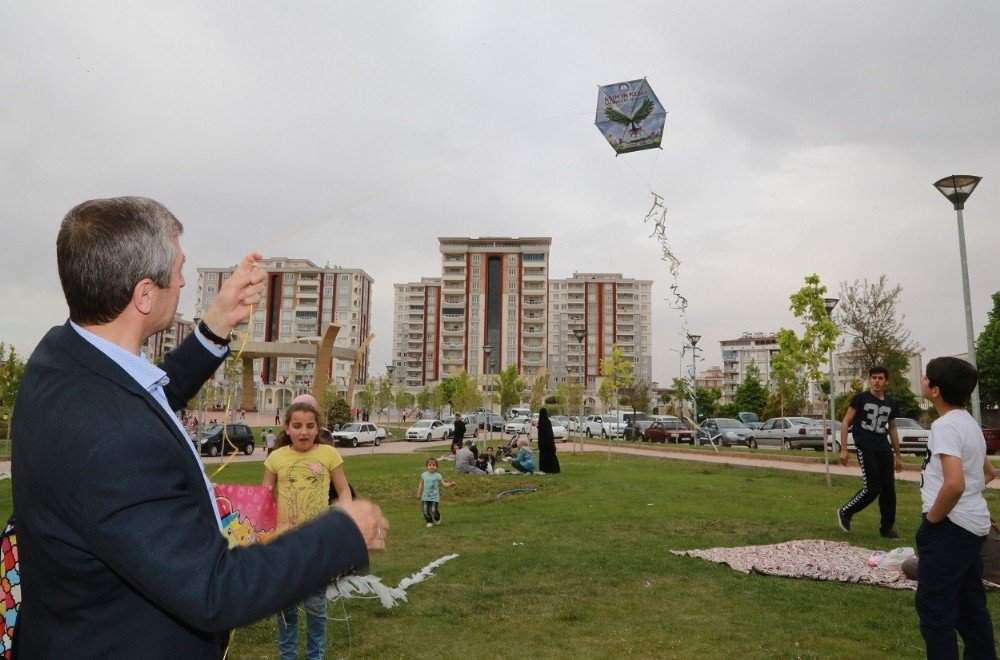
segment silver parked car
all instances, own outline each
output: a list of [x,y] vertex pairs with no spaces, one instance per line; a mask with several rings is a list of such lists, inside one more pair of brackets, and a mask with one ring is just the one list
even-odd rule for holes
[[810,448],[822,450],[826,434],[821,421],[805,417],[780,417],[768,419],[755,433],[758,444],[763,447],[767,446],[778,447],[785,449],[797,449]]

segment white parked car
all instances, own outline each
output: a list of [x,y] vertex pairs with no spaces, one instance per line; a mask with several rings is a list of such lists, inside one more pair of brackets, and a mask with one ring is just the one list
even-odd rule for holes
[[[917,454],[922,454],[926,452],[930,432],[913,419],[900,417],[895,419],[900,445],[901,453],[911,452]],[[837,436],[831,443],[830,450],[838,453],[840,449],[839,436],[839,425],[837,426]],[[848,451],[856,451],[852,432],[848,434]]]
[[622,437],[626,425],[623,419],[613,415],[593,415],[586,418],[584,430],[587,437],[592,437],[599,436],[603,438],[607,438]]
[[377,446],[381,444],[381,439],[378,435],[378,429],[374,424],[368,423],[350,423],[341,427],[339,430],[332,433],[335,442],[340,445],[347,446],[356,447],[360,444],[373,444]]
[[447,426],[439,420],[436,419],[432,420],[421,420],[417,422],[406,431],[406,441],[416,440],[427,441],[439,439],[444,439],[447,431]]
[[521,434],[526,434],[530,433],[531,428],[531,420],[527,417],[515,417],[510,420],[504,425],[503,432],[505,434],[512,434],[516,433]]

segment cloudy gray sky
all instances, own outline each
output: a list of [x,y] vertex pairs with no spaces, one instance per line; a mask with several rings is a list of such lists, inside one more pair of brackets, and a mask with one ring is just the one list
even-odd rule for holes
[[[965,213],[976,332],[985,324],[992,293],[1000,288],[995,257],[1000,246],[1000,46],[1000,6],[995,2],[544,2],[20,2],[0,0],[0,191],[3,225],[0,338],[26,353],[66,312],[56,274],[54,238],[64,211],[84,199],[137,193],[161,200],[184,222],[189,284],[179,310],[192,314],[196,267],[235,264],[248,250],[363,268],[375,278],[373,366],[388,363],[391,343],[392,283],[440,274],[438,235],[552,236],[552,276],[581,271],[611,271],[654,280],[654,377],[664,383],[676,375],[681,321],[668,304],[670,277],[642,220],[656,190],[668,203],[668,238],[681,259],[680,288],[689,301],[688,326],[705,337],[706,365],[719,363],[718,341],[746,331],[796,327],[787,298],[814,271],[835,291],[841,281],[885,275],[903,286],[902,311],[926,357],[966,350],[955,213],[930,184],[952,173],[984,176]],[[668,112],[663,149],[616,157],[592,123],[599,85],[646,76]]]

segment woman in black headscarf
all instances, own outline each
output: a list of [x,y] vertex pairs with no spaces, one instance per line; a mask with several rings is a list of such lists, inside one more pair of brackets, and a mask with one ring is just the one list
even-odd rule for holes
[[541,408],[539,412],[539,418],[537,428],[538,438],[539,470],[545,473],[560,473],[560,468],[556,453],[556,449],[552,427],[546,408]]

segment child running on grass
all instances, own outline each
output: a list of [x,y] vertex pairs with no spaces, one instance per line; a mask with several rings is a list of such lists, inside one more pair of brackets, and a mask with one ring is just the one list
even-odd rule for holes
[[[277,533],[291,529],[319,515],[328,509],[328,486],[333,482],[342,503],[352,500],[343,468],[343,461],[336,449],[331,446],[316,443],[320,428],[318,410],[309,402],[298,402],[290,405],[285,414],[285,434],[291,443],[272,452],[264,462],[263,485],[272,490],[278,506]],[[327,612],[326,587],[307,597],[303,603],[306,614],[307,642],[306,659],[322,658],[325,651],[327,627]],[[298,604],[294,604],[278,613],[279,652],[281,660],[296,660],[298,647]]]
[[918,585],[915,603],[928,658],[959,658],[956,630],[965,642],[964,658],[988,659],[997,657],[993,630],[982,580],[983,574],[982,547],[990,530],[990,513],[983,495],[986,485],[995,477],[993,468],[985,454],[985,439],[977,422],[964,408],[978,381],[978,371],[969,362],[952,357],[940,357],[928,362],[921,389],[922,396],[933,404],[940,417],[933,423],[921,475],[923,522],[916,535],[918,555]]
[[439,509],[440,495],[440,486],[447,487],[455,486],[455,482],[444,481],[442,476],[438,471],[438,460],[434,458],[429,458],[426,463],[426,470],[422,473],[420,482],[418,486],[417,495],[422,500],[422,512],[428,528],[440,523],[441,518]]

